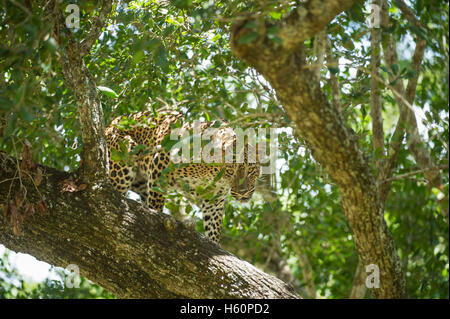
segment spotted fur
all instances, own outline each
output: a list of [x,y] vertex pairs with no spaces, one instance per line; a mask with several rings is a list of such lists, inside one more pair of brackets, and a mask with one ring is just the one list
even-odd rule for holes
[[[171,133],[171,125],[177,122],[182,123],[182,127],[186,129],[192,129],[192,124],[183,122],[183,116],[179,113],[173,111],[160,113],[155,118],[152,112],[140,112],[116,118],[106,130],[106,135],[109,152],[110,179],[114,187],[123,194],[130,190],[139,194],[143,203],[158,211],[163,211],[165,199],[161,191],[168,192],[178,191],[200,208],[203,214],[204,229],[207,237],[219,244],[220,240],[226,195],[231,191],[231,195],[238,200],[244,202],[249,200],[253,194],[256,180],[260,173],[260,163],[249,163],[246,146],[244,153],[244,163],[229,163],[209,164],[202,162],[175,166],[171,161],[170,154],[161,144],[166,136]],[[202,130],[212,127],[214,123],[208,122],[202,122],[200,126]],[[221,137],[223,143],[235,143],[232,137]],[[113,155],[125,151],[129,155],[119,159]],[[119,126],[125,118],[132,124],[124,127]],[[145,149],[141,149],[137,152],[133,151],[137,145],[145,145]]]

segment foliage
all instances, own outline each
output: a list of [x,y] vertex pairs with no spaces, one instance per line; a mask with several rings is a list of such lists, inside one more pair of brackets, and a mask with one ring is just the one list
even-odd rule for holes
[[63,299],[86,298],[92,299],[99,298],[114,298],[114,296],[97,285],[94,284],[85,278],[80,276],[79,288],[65,288],[65,281],[68,275],[61,269],[52,269],[57,278],[47,278],[41,282],[33,282],[26,278],[11,264],[9,256],[11,254],[6,249],[0,259],[0,299],[12,298],[23,299],[27,299],[31,298],[38,299]]
[[[274,92],[263,78],[232,55],[229,43],[230,21],[241,12],[257,12],[268,22],[282,19],[296,7],[291,4],[279,5],[278,1],[197,1],[179,0],[171,2],[153,1],[123,1],[113,7],[111,20],[85,61],[98,86],[106,123],[118,116],[136,111],[174,106],[189,119],[226,120],[240,127],[290,127],[291,123],[278,103]],[[279,136],[278,171],[271,178],[270,186],[277,196],[271,203],[258,193],[249,204],[229,203],[224,224],[224,246],[232,252],[269,271],[272,251],[280,250],[281,258],[288,263],[293,283],[300,289],[306,285],[303,270],[299,263],[299,251],[310,260],[315,288],[320,296],[332,298],[348,298],[358,260],[351,232],[341,207],[337,188],[315,161],[302,140],[290,129],[282,129]],[[60,169],[74,171],[79,165],[79,156],[82,145],[76,105],[71,87],[64,82],[57,60],[58,45],[52,36],[41,5],[33,5],[32,14],[8,1],[0,10],[0,150],[17,156],[25,140],[31,141],[33,158],[40,163]],[[406,270],[409,296],[419,298],[449,298],[448,226],[442,218],[436,196],[417,175],[412,178],[394,181],[386,206],[385,216]],[[424,37],[428,44],[416,93],[415,107],[425,115],[419,123],[429,151],[438,165],[448,163],[448,2],[436,0],[431,1],[413,0],[410,7],[428,31],[412,26],[401,13],[395,1],[391,2],[390,16],[395,22],[391,30],[382,30],[393,34],[398,45],[399,65],[389,67],[398,72],[400,82],[412,76],[410,60],[417,38]],[[370,74],[364,71],[370,67],[370,31],[365,19],[368,13],[362,2],[357,2],[352,9],[338,16],[327,28],[333,54],[339,61],[339,66],[321,67],[322,87],[332,101],[332,90],[329,79],[333,73],[342,87],[341,99],[343,120],[357,133],[362,149],[373,158],[370,107]],[[82,288],[73,293],[62,291],[58,283],[45,282],[32,286],[19,279],[19,286],[2,282],[1,295],[9,298],[110,297],[83,279]],[[386,85],[381,85],[386,145],[398,119],[398,109],[392,94]],[[198,230],[202,228],[197,209],[174,194],[165,207],[179,217],[189,216],[198,219]],[[100,8],[88,2],[74,1],[81,7],[81,28],[73,33],[76,40],[84,38],[89,29],[89,20]],[[400,154],[395,175],[418,169],[406,146]],[[316,38],[306,41],[307,59],[312,63],[317,60]],[[8,269],[4,256],[0,272],[19,278],[17,274]],[[388,66],[381,63],[381,77],[388,84]],[[444,185],[448,192],[448,169],[443,175]],[[243,41],[254,41],[255,35],[250,33]],[[73,1],[63,1],[59,4],[62,9]],[[275,29],[271,40],[278,42]]]

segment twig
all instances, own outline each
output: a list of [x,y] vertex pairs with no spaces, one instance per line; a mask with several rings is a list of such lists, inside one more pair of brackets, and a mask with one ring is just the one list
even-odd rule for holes
[[[330,77],[329,82],[332,92],[332,96],[333,104],[338,111],[342,111],[345,109],[342,107],[341,96],[341,90],[338,78],[333,72],[330,72]],[[326,50],[327,66],[328,68],[333,67],[337,68],[339,67],[339,63],[338,62],[334,56],[332,50],[332,45],[330,40],[327,36]]]
[[389,178],[383,181],[383,183],[390,181],[398,180],[406,178],[419,174],[434,170],[442,170],[450,168],[448,164],[443,164],[445,165],[440,165],[432,167],[430,167],[406,173]]
[[[20,189],[23,189],[24,191],[24,196],[23,201],[26,197],[27,193],[27,191],[22,182],[22,173],[18,159],[18,155],[14,139],[14,137],[12,137],[12,142],[15,153],[17,170],[16,172],[19,176],[18,177],[20,185]],[[11,183],[8,193],[7,198],[8,199],[10,194],[13,183]],[[16,174],[15,173],[14,178],[16,177]]]
[[0,184],[5,182],[18,179],[19,178],[14,176],[13,178],[10,178],[0,181]]
[[32,182],[35,188],[41,199],[43,199],[43,197],[38,188],[32,176],[28,172],[24,171],[23,171],[30,179]]

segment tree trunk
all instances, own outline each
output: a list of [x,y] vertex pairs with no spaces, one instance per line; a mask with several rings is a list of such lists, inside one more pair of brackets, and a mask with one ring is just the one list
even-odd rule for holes
[[372,289],[373,296],[379,298],[400,298],[406,296],[406,285],[400,259],[395,249],[393,240],[387,228],[383,214],[383,206],[379,198],[375,176],[373,176],[371,164],[360,148],[357,138],[352,130],[346,126],[339,111],[331,105],[321,90],[319,81],[306,65],[302,42],[322,30],[338,13],[350,7],[353,1],[332,1],[324,2],[311,0],[277,25],[281,44],[272,42],[265,32],[274,25],[263,24],[259,26],[259,37],[251,43],[242,43],[239,39],[250,31],[244,25],[249,21],[242,19],[233,25],[231,39],[233,52],[264,76],[275,90],[278,98],[288,115],[295,124],[295,128],[311,150],[314,157],[327,171],[339,188],[343,210],[352,229],[357,250],[364,266],[375,264],[380,270],[380,287]]

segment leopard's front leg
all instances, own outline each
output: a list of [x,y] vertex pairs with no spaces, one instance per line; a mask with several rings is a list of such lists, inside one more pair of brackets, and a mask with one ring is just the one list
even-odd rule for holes
[[146,186],[146,192],[148,195],[146,199],[146,202],[149,208],[162,212],[165,204],[165,199],[163,194],[159,191],[154,189],[157,186],[161,188],[158,183],[164,169],[169,166],[170,158],[166,152],[160,151],[148,156],[141,161],[140,166],[145,173],[148,178]]
[[221,234],[222,230],[222,223],[224,214],[225,200],[225,196],[220,196],[213,201],[203,200],[200,205],[203,215],[203,223],[206,236],[211,240],[216,243],[220,245]]

